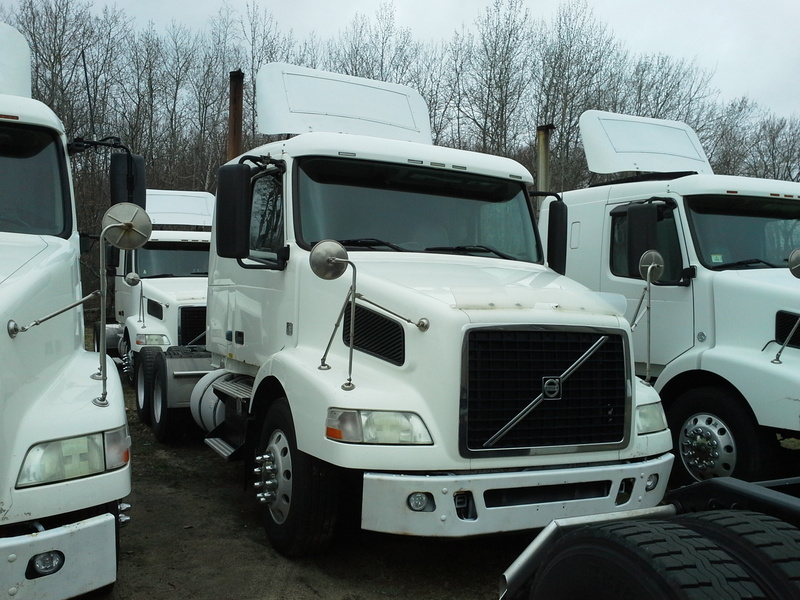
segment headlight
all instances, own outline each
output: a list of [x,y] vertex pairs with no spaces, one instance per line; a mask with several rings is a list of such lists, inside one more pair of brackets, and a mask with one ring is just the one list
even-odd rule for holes
[[413,445],[417,444],[426,445],[432,444],[432,439],[422,419],[414,413],[389,411],[365,411],[338,409],[329,409],[326,424],[326,437],[338,441],[373,444]]
[[667,427],[666,417],[661,403],[658,402],[649,404],[642,405],[637,408],[636,416],[637,434],[646,434],[653,433],[665,430]]
[[164,334],[137,334],[135,343],[140,346],[145,345],[168,345],[170,344],[168,336]]
[[17,487],[20,488],[78,478],[119,468],[128,463],[130,442],[127,426],[115,430],[83,436],[41,443],[30,448],[25,458],[17,480]]

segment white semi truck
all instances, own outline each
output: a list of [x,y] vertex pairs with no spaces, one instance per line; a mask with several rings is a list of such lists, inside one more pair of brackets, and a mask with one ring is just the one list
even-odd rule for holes
[[343,513],[355,511],[362,529],[420,536],[458,537],[542,527],[557,517],[608,513],[655,506],[661,501],[672,463],[671,439],[656,392],[634,376],[632,346],[621,298],[596,294],[545,267],[527,190],[533,177],[513,160],[431,145],[427,108],[420,95],[406,87],[272,63],[259,71],[259,124],[263,133],[296,135],[251,150],[220,169],[209,266],[206,352],[176,346],[158,354],[154,362],[152,405],[175,411],[190,396],[194,418],[208,433],[205,442],[227,460],[244,459],[255,496],[263,506],[265,530],[274,548],[289,556],[319,551],[329,542]]
[[[626,318],[635,325],[633,339],[637,374],[653,383],[660,394],[674,438],[676,461],[674,477],[678,483],[730,475],[754,481],[771,475],[778,435],[797,437],[800,430],[800,285],[788,267],[789,255],[800,246],[800,183],[715,175],[694,131],[683,123],[588,110],[579,120],[589,170],[601,174],[620,173],[632,176],[592,187],[563,193],[563,201],[548,199],[541,212],[542,236],[565,257],[550,262],[566,262],[566,275],[597,291],[622,294],[627,298]],[[650,248],[661,252],[663,273],[642,303],[644,285],[638,266],[641,254]],[[569,214],[548,235],[547,226],[554,205],[561,211],[565,204]]]
[[[63,124],[48,106],[31,98],[30,51],[21,33],[0,22],[0,198],[0,313],[3,317],[3,331],[0,337],[0,591],[4,597],[18,599],[66,599],[115,583],[120,523],[126,518],[121,500],[130,493],[130,441],[121,384],[111,361],[104,355],[85,351],[83,302],[105,293],[105,287],[82,298],[79,264],[80,246],[67,145]],[[122,204],[105,215],[101,240],[108,239],[125,248],[146,241],[148,222],[137,220],[141,211],[133,204]]]
[[[130,378],[136,393],[138,418],[146,424],[152,423],[152,409],[148,393],[153,370],[153,360],[158,350],[177,345],[205,344],[207,276],[209,244],[214,198],[209,192],[147,189],[145,207],[154,227],[148,242],[142,248],[120,252],[115,270],[114,324],[105,325],[108,348],[115,350],[121,359],[123,370]],[[139,277],[132,279],[125,276],[135,272]]]

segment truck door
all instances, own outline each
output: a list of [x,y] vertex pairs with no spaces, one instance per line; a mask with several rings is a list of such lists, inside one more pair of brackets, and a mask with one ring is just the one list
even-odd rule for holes
[[288,268],[285,229],[285,219],[282,169],[271,169],[259,175],[253,182],[249,235],[249,257],[239,261],[240,267],[236,280],[234,297],[228,299],[228,339],[229,356],[250,364],[261,365],[273,354],[290,343],[286,336],[291,336],[294,322],[293,279],[294,269]]
[[[686,245],[679,222],[680,216],[673,199],[654,199],[647,201],[657,205],[657,218],[652,245],[663,255],[665,264],[664,272],[660,282],[652,286],[651,309],[651,334],[650,347],[651,375],[657,376],[666,364],[693,346],[694,342],[694,316],[692,280],[687,258]],[[634,257],[630,251],[631,239],[628,229],[628,210],[632,203],[610,207],[605,216],[604,264],[601,268],[601,291],[623,294],[627,300],[626,318],[634,325],[635,312],[641,298],[645,283],[639,274],[638,257]],[[645,315],[634,328],[633,337],[637,374],[643,375],[646,369],[647,351],[647,316]]]

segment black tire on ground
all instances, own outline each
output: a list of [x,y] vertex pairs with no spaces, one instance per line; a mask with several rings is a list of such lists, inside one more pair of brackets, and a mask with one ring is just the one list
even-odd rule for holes
[[271,498],[262,500],[265,531],[273,547],[284,556],[295,557],[319,553],[329,545],[337,525],[339,501],[339,480],[332,466],[297,450],[292,414],[287,399],[281,398],[270,407],[264,419],[261,433],[255,452],[256,464],[261,473],[256,475],[256,492],[272,494]]
[[137,353],[133,353],[134,369],[133,385],[136,399],[136,411],[140,422],[146,425],[150,425],[152,421],[151,409],[150,406],[152,402],[153,380],[154,368],[156,357],[161,352],[160,348],[152,346],[145,346]]
[[151,425],[154,436],[158,441],[164,443],[172,441],[178,437],[181,427],[182,409],[168,408],[167,381],[168,374],[165,353],[159,351],[155,356],[150,397],[150,405]]
[[767,598],[735,559],[709,539],[676,523],[665,521],[627,521],[587,527],[568,533],[555,544],[551,552],[535,575],[529,600],[573,600],[577,599],[610,600],[646,598],[650,600],[735,600],[743,598]]
[[776,438],[759,427],[741,399],[733,393],[721,388],[708,386],[690,390],[679,396],[667,411],[669,425],[673,436],[674,451],[676,456],[670,480],[672,484],[678,486],[719,476],[733,476],[750,482],[765,478],[766,469],[772,465],[771,455],[777,443]]
[[674,520],[684,526],[695,531],[716,542],[732,555],[771,598],[779,599],[800,598],[800,531],[794,526],[774,517],[749,511],[711,511],[684,515]]

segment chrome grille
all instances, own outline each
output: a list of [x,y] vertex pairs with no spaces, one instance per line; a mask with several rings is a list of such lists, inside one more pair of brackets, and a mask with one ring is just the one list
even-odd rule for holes
[[186,306],[180,308],[180,315],[178,335],[179,339],[178,345],[188,345],[194,341],[194,344],[205,344],[204,336],[197,339],[206,329],[206,306]]
[[[552,329],[542,328],[473,329],[467,337],[462,401],[461,450],[464,455],[487,452],[589,445],[617,446],[625,443],[630,402],[627,391],[626,343],[619,333],[582,329]],[[500,438],[487,445],[489,440],[542,393],[544,381],[560,378],[561,387],[558,399],[544,399],[525,417]],[[573,373],[563,377],[584,354],[605,335],[606,339]]]

